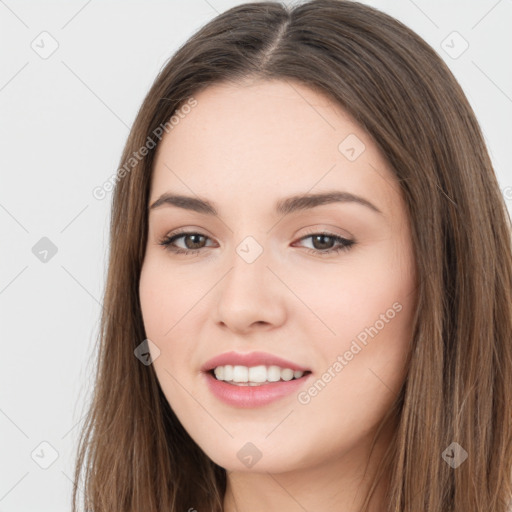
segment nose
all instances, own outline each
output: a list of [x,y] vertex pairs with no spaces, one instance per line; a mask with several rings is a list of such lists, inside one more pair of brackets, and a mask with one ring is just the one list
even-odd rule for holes
[[232,259],[232,266],[218,286],[217,293],[217,302],[215,310],[216,318],[216,323],[238,333],[247,333],[255,329],[272,329],[278,327],[284,323],[286,316],[286,301],[293,295],[276,275],[280,272],[274,266],[268,253],[264,250],[256,260],[249,263],[237,253]]

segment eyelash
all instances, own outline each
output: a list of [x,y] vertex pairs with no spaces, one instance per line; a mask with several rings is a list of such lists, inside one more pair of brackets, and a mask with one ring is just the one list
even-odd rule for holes
[[[315,236],[326,236],[341,244],[337,247],[325,250],[306,248],[309,253],[322,256],[324,255],[337,254],[350,249],[357,242],[326,232],[313,232],[300,238],[300,241]],[[177,240],[177,239],[192,235],[196,235],[210,239],[207,236],[197,232],[189,231],[184,231],[165,236],[159,241],[159,245],[164,246],[165,250],[178,254],[187,255],[192,254],[196,254],[204,248],[196,249],[184,249],[170,245]]]

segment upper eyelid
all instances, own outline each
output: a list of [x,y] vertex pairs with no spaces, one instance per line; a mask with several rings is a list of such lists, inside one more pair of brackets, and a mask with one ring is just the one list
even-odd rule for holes
[[[336,239],[337,238],[348,241],[355,241],[352,236],[347,236],[340,234],[334,233],[328,230],[316,229],[308,232],[298,237],[297,241],[300,241],[306,238],[316,235],[322,235],[331,237]],[[199,235],[204,237],[210,240],[214,239],[210,236],[205,234],[200,231],[190,230],[185,230],[172,233],[163,237],[164,240],[169,240],[173,239],[173,242],[181,238],[191,235]]]
[[[299,243],[306,239],[311,238],[316,235],[322,235],[332,238],[337,246],[326,250],[305,247],[306,250],[320,256],[334,256],[339,254],[344,251],[348,251],[352,247],[358,243],[353,236],[346,237],[326,231],[318,230],[311,230],[311,232],[305,234],[295,240],[294,244]],[[183,238],[190,235],[197,235],[205,237],[207,239],[212,240],[212,237],[204,234],[196,230],[197,231],[182,231],[165,236],[159,241],[159,245],[163,246],[165,250],[178,254],[193,254],[200,255],[209,245],[195,249],[182,248],[175,245],[176,240]]]

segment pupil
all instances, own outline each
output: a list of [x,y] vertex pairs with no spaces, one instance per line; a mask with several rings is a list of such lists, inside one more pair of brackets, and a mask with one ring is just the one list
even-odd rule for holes
[[[188,239],[194,239],[202,237],[202,235],[195,234],[194,235],[190,235],[189,234]],[[192,244],[198,244],[201,242],[194,241],[196,242],[192,242]],[[189,247],[190,249],[194,249],[198,247]],[[186,244],[187,246],[191,244]]]
[[[314,237],[315,241],[320,240],[320,245],[324,245],[324,247],[315,247],[321,249],[330,248],[330,245],[332,244],[326,243],[325,244],[325,239],[329,239],[332,238],[328,235],[318,235]],[[324,242],[321,241],[323,240]],[[325,246],[326,245],[328,246]]]

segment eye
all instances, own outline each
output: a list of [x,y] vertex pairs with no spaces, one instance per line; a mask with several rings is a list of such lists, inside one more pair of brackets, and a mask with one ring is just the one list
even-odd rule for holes
[[[164,246],[165,249],[176,254],[197,254],[206,246],[205,242],[211,238],[198,232],[186,231],[181,232],[168,235],[159,241],[159,245]],[[311,233],[301,238],[300,241],[311,239],[313,248],[307,248],[309,253],[325,255],[347,251],[355,244],[355,240],[350,240],[327,232]],[[185,246],[184,248],[176,246],[176,242],[181,239]]]
[[[210,238],[200,233],[183,231],[183,232],[168,235],[159,241],[159,245],[163,245],[165,249],[178,254],[197,254],[203,246],[203,242]],[[185,243],[185,248],[181,248],[174,245],[177,240],[182,239]],[[190,239],[192,242],[187,243]]]
[[308,252],[315,254],[326,255],[343,251],[347,251],[355,244],[355,240],[350,240],[334,234],[326,232],[321,232],[319,233],[313,233],[303,237],[299,240],[304,241],[302,240],[311,239],[313,248],[308,248]]

